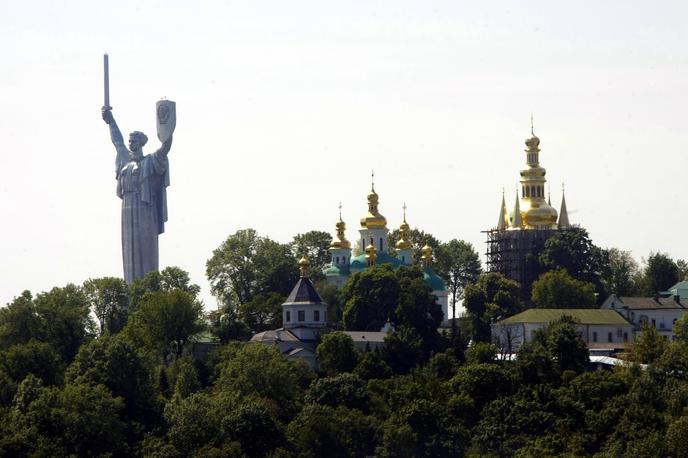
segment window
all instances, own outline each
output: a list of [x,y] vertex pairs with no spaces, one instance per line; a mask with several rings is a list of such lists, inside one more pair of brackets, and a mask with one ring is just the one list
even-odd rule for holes
[[313,320],[317,322],[321,321],[320,320],[320,312],[319,310],[315,310],[313,313]]
[[286,322],[290,322],[291,320],[290,311],[286,311],[285,314],[285,318]]
[[623,335],[623,339],[624,343],[627,343],[628,341],[628,333],[625,332]]
[[402,262],[406,263],[405,262],[405,256],[402,256]]
[[614,333],[610,332],[608,334],[608,342],[613,342],[613,334]]
[[654,319],[651,320],[652,327],[656,327],[656,320]]
[[379,240],[379,244],[380,248],[379,249],[381,253],[383,250],[383,238],[380,238]]
[[305,321],[305,312],[304,310],[300,310],[296,313],[298,313],[298,321],[301,322]]
[[593,337],[592,335],[593,342],[597,342],[597,332],[593,332]]
[[337,256],[336,259],[336,264],[339,264],[339,256]]
[[617,328],[617,337],[621,338],[623,334],[623,330],[621,328]]

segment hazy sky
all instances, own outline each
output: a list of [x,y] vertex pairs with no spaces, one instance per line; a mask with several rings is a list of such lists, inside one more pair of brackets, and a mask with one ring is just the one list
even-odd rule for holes
[[688,8],[686,2],[518,2],[296,1],[206,2],[142,1],[6,2],[0,15],[0,216],[0,305],[27,289],[36,292],[93,277],[121,276],[120,201],[115,195],[114,150],[99,111],[103,103],[102,53],[110,53],[111,104],[122,131],[143,130],[151,139],[144,152],[156,149],[154,102],[164,96],[177,102],[178,122],[170,157],[169,220],[160,241],[160,264],[182,266],[201,287],[207,307],[215,307],[205,275],[205,261],[227,236],[247,226],[283,243],[312,228],[332,232],[341,200],[350,241],[357,239],[358,220],[365,210],[371,169],[375,170],[381,210],[393,229],[400,223],[403,202],[407,202],[409,223],[442,239],[463,238],[484,253],[484,230],[496,224],[503,187],[512,208],[532,112],[555,208],[559,208],[561,183],[565,181],[570,220],[587,228],[596,245],[630,250],[638,260],[653,250],[688,259],[686,195],[688,83]]

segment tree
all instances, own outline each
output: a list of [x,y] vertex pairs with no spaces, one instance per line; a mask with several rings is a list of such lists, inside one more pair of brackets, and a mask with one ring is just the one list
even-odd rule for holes
[[0,352],[0,368],[17,383],[21,382],[27,375],[32,374],[43,381],[43,385],[52,385],[61,384],[64,368],[64,364],[60,356],[51,344],[32,339],[28,342],[14,345],[4,352]]
[[133,313],[138,307],[141,300],[146,293],[153,292],[169,292],[173,290],[178,290],[186,292],[196,300],[200,291],[200,286],[191,283],[190,278],[187,272],[180,268],[175,266],[171,266],[159,271],[151,271],[147,273],[141,278],[136,280],[130,287],[130,312]]
[[357,410],[352,410],[341,406],[336,408],[315,404],[311,404],[304,407],[294,419],[288,425],[286,435],[290,443],[296,451],[296,456],[307,458],[328,457],[340,458],[373,456],[378,442],[378,423],[375,418],[365,415]]
[[520,289],[518,283],[497,273],[486,273],[481,275],[476,283],[467,287],[465,292],[464,305],[472,324],[473,339],[477,341],[490,342],[490,324],[494,321],[510,316],[521,311]]
[[223,432],[231,439],[240,443],[242,451],[249,457],[264,457],[284,442],[284,434],[270,410],[263,404],[249,401],[230,413],[222,422]]
[[679,281],[681,281],[688,280],[688,262],[682,259],[679,259],[675,261],[679,272]]
[[667,348],[667,341],[660,335],[655,327],[645,323],[642,326],[640,334],[635,336],[632,346],[631,352],[634,361],[645,364],[652,364],[660,358]]
[[129,323],[125,329],[126,335],[141,345],[152,347],[164,359],[171,355],[176,359],[180,357],[191,336],[203,330],[202,317],[202,304],[194,300],[190,294],[180,290],[175,289],[168,292],[152,292],[145,295],[136,311],[130,318]]
[[607,292],[619,296],[632,296],[637,294],[638,287],[635,280],[639,272],[639,267],[629,251],[624,251],[617,248],[611,248],[607,250],[608,260],[606,268],[602,272],[601,280]]
[[366,387],[366,383],[355,374],[347,373],[343,373],[333,377],[329,377],[313,380],[305,397],[305,402],[331,406],[331,407],[344,406],[351,409],[357,409],[368,414],[370,399]]
[[492,344],[484,342],[476,342],[466,350],[466,362],[469,364],[485,364],[494,362],[497,354],[497,348]]
[[235,307],[231,305],[224,305],[218,310],[209,312],[207,316],[209,321],[210,331],[222,344],[226,344],[233,340],[245,341],[251,337],[252,333],[250,328],[244,322],[240,320]]
[[410,370],[426,361],[429,355],[425,350],[422,338],[414,329],[408,326],[401,326],[396,328],[393,332],[387,335],[384,340],[385,345],[382,352],[384,361],[391,367],[393,372],[397,374],[404,374],[410,372]]
[[71,361],[78,351],[79,347],[93,336],[95,325],[89,314],[89,303],[81,288],[71,283],[62,288],[56,287],[47,292],[39,293],[33,301],[35,313],[39,318],[40,328],[38,332],[37,339],[51,344],[60,354],[65,362]]
[[[452,318],[456,318],[456,305],[458,301],[462,300],[465,289],[468,285],[475,283],[478,279],[482,269],[478,255],[473,248],[471,244],[462,240],[454,239],[446,243],[441,244],[437,253],[437,261],[435,265],[439,275],[445,280],[450,296],[450,302],[452,306]],[[452,329],[455,333],[455,323],[452,319]]]
[[290,292],[298,278],[297,263],[290,246],[280,244],[267,238],[260,237],[254,229],[241,230],[230,236],[214,251],[212,257],[206,262],[206,273],[211,285],[212,293],[225,305],[232,304],[243,304],[248,302],[256,295],[262,293],[275,293],[285,296]]
[[122,335],[112,336],[105,335],[82,346],[66,372],[65,377],[68,383],[78,384],[83,383],[106,386],[115,397],[123,399],[124,403],[123,413],[125,418],[146,424],[154,421],[155,395],[152,361],[140,354],[132,343]]
[[658,252],[651,252],[649,256],[645,262],[646,266],[644,270],[645,283],[646,289],[645,294],[649,295],[653,295],[666,290],[679,281],[679,268],[670,256],[664,253]]
[[443,318],[443,312],[435,297],[432,293],[432,289],[423,278],[422,271],[417,267],[401,267],[395,273],[399,283],[399,295],[397,301],[397,305],[391,318],[392,322],[399,326],[406,326],[411,328],[422,338],[424,350],[429,353],[439,350],[440,338],[437,330]]
[[673,327],[673,331],[678,341],[683,343],[688,344],[688,314],[685,314],[675,322]]
[[546,241],[539,257],[539,263],[546,270],[565,269],[573,278],[594,284],[598,293],[602,296],[604,292],[600,278],[607,264],[607,252],[594,245],[590,239],[586,230],[581,228],[572,228],[566,230],[558,231]]
[[333,237],[329,233],[322,231],[313,230],[302,234],[297,234],[293,239],[290,245],[293,255],[297,260],[304,256],[310,261],[310,277],[313,282],[320,281],[324,279],[323,269],[330,263],[331,258],[329,247]]
[[387,265],[380,265],[352,275],[342,289],[341,295],[344,306],[343,318],[345,329],[350,330],[370,330],[379,331],[392,314],[397,305],[397,300],[399,296],[399,283],[391,266]]
[[252,333],[254,333],[277,328],[282,326],[282,308],[281,306],[284,301],[284,297],[276,293],[261,294],[263,293],[254,296],[250,301],[238,306],[238,316],[241,321],[246,324]]
[[14,448],[24,448],[22,455],[39,456],[96,456],[109,455],[122,456],[127,455],[126,441],[123,433],[125,426],[118,415],[123,405],[121,399],[113,398],[107,389],[101,385],[79,384],[68,384],[62,389],[55,387],[34,387],[32,395],[28,396],[21,409],[15,409],[13,416],[14,437],[23,444],[14,444]]
[[126,323],[129,302],[128,287],[122,278],[104,277],[103,278],[91,279],[85,281],[83,285],[83,289],[90,306],[97,318],[99,323],[100,334],[108,333],[113,334],[122,329]]
[[365,352],[359,359],[357,366],[354,369],[354,373],[364,380],[379,379],[386,379],[392,376],[392,371],[388,364],[380,358],[380,356],[375,352]]
[[326,372],[331,375],[339,373],[348,372],[352,371],[356,365],[358,357],[352,338],[348,335],[342,332],[331,332],[323,336],[320,343],[316,348],[316,352],[321,370]]
[[277,407],[280,417],[285,417],[292,413],[300,397],[302,387],[307,386],[313,374],[304,363],[286,359],[276,347],[253,343],[232,343],[219,350],[216,356],[217,362],[215,369],[217,380],[214,386],[214,390],[219,393],[235,393],[241,396],[247,396],[267,399],[272,401]]
[[532,291],[532,301],[536,308],[589,308],[594,307],[596,302],[595,291],[595,287],[593,284],[578,280],[572,277],[563,269],[559,269],[543,273],[533,284]]
[[28,291],[24,291],[21,295],[17,297],[10,303],[6,307],[0,308],[0,349],[7,349],[13,345],[27,342],[32,338],[39,339],[43,339],[41,323],[33,302],[32,294]]

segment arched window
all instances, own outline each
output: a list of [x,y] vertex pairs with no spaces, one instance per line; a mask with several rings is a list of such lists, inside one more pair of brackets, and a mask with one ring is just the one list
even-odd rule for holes
[[336,264],[339,264],[339,256],[337,256],[336,259]]
[[537,197],[541,197],[541,189],[538,185],[536,188],[537,192]]
[[526,197],[530,197],[530,188],[531,187],[527,186],[525,188],[525,195]]
[[379,249],[381,253],[383,250],[383,238],[380,238],[379,240],[379,244],[380,248]]

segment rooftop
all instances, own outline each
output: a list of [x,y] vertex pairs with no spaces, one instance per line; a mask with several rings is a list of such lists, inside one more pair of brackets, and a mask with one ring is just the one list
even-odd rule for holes
[[603,324],[608,325],[631,326],[620,314],[613,310],[605,309],[539,309],[533,308],[517,314],[495,323],[501,325],[523,323],[548,323],[558,320],[564,315],[569,316],[581,324]]
[[301,277],[296,284],[287,298],[283,305],[302,304],[322,304],[324,303],[309,278],[305,277]]
[[621,303],[622,306],[630,310],[649,309],[678,309],[688,308],[688,301],[684,300],[676,300],[673,296],[669,297],[617,297],[612,295],[607,300],[603,306],[609,306]]

